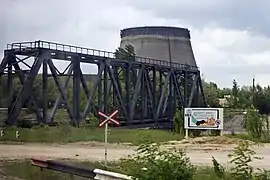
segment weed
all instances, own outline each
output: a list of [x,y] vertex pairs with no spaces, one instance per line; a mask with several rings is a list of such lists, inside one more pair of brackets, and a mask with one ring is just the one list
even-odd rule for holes
[[160,146],[157,144],[143,144],[138,148],[136,156],[130,156],[126,158],[121,159],[121,166],[124,172],[129,175],[136,178],[146,180],[163,180],[167,179],[184,180],[189,180],[193,178],[196,171],[195,166],[191,165],[190,161],[183,150],[179,150],[173,149],[165,151],[166,150],[160,150]]

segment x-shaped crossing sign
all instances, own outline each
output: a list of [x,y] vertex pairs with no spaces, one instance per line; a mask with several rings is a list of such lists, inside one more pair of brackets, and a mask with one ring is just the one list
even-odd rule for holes
[[107,118],[99,124],[99,127],[101,127],[105,124],[111,122],[119,126],[120,125],[119,121],[118,121],[114,119],[113,120],[113,116],[115,116],[118,112],[118,110],[115,111],[110,115],[109,116],[101,112],[97,113],[103,117]]

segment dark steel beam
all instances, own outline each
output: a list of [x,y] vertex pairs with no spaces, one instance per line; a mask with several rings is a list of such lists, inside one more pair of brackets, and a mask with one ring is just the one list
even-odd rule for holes
[[81,79],[80,74],[81,69],[80,68],[80,59],[78,58],[74,58],[72,63],[73,63],[73,96],[73,112],[74,118],[73,122],[74,122],[76,126],[78,126],[80,122],[80,83]]
[[[12,61],[8,61],[8,73],[7,86],[9,90],[8,92],[9,98],[9,104],[11,105],[13,100],[14,93],[13,84],[13,80],[12,65]],[[10,106],[9,106],[8,110],[7,119],[8,117],[11,112],[11,110],[12,106]],[[9,57],[6,57],[6,59],[9,59]],[[11,56],[10,58],[12,58]]]
[[[55,103],[49,118],[46,117],[46,112],[48,107],[45,107],[46,101],[46,96],[48,89],[46,80],[49,75],[46,72],[46,67],[43,67],[43,84],[42,88],[43,104],[43,121],[49,122],[52,121],[60,101],[64,102],[70,119],[74,125],[77,125],[81,119],[85,119],[91,112],[97,116],[97,111],[103,111],[107,113],[113,109],[119,109],[119,117],[123,124],[130,125],[154,123],[156,127],[161,123],[171,123],[176,109],[189,106],[197,106],[195,100],[200,93],[204,105],[205,99],[198,68],[188,66],[174,63],[162,62],[158,60],[142,59],[138,58],[134,61],[115,59],[113,53],[111,53],[72,46],[42,41],[37,42],[19,43],[12,44],[10,48],[5,51],[5,56],[6,62],[2,61],[0,66],[4,67],[8,73],[14,70],[6,68],[8,61],[7,62],[8,53],[14,54],[14,56],[23,55],[28,56],[18,61],[24,60],[31,56],[40,59],[43,53],[47,54],[48,58],[43,58],[43,64],[48,60],[48,64],[60,95]],[[23,81],[23,89],[27,88],[27,93],[24,91],[26,98],[21,98],[20,94],[13,105],[16,105],[16,111],[21,108],[18,104],[23,103],[29,97],[37,112],[36,114],[38,120],[38,108],[35,99],[31,95],[32,89],[32,85],[29,79],[34,79],[33,69],[37,67],[37,63],[33,63],[30,73],[26,80],[23,70],[14,65],[15,71]],[[88,87],[79,64],[84,62],[98,65],[98,74],[92,88]],[[51,58],[73,62],[63,72],[61,72],[52,64]],[[73,68],[73,87],[72,91],[73,97],[73,109],[71,109],[67,97],[67,85],[70,79]],[[87,103],[82,114],[80,114],[81,105],[80,100],[80,82],[87,98]],[[64,75],[68,76],[65,82],[62,85],[58,76]],[[192,78],[195,74],[198,80]],[[97,101],[93,98],[97,94]]]
[[167,74],[165,82],[161,92],[161,96],[160,97],[159,102],[156,113],[155,116],[157,120],[160,114],[160,111],[163,105],[164,101],[165,92],[167,92],[169,80],[172,72],[170,72],[172,71],[168,72],[168,74]]
[[133,120],[130,119],[131,108],[130,109],[131,101],[131,92],[130,92],[132,87],[131,86],[131,67],[130,63],[127,63],[125,68],[126,70],[125,88],[126,94],[126,108],[128,116],[126,119],[129,123]]
[[[44,59],[47,58],[47,54],[45,53],[43,53],[34,61],[32,69],[30,71],[30,75],[26,77],[25,83],[22,87],[21,91],[20,91],[16,100],[10,112],[7,123],[9,125],[14,125],[17,120],[22,108],[23,104],[28,97],[29,99],[29,97],[31,93],[31,89],[33,85],[33,82],[42,64]],[[16,60],[15,58],[14,60]]]
[[198,76],[196,75],[194,75],[194,77],[191,91],[189,99],[189,103],[188,103],[187,107],[191,107],[193,100],[195,92],[198,79]]
[[175,73],[172,74],[173,78],[174,86],[176,93],[177,97],[179,100],[181,104],[181,108],[182,107],[186,104],[184,104],[184,100],[181,92],[179,86],[181,86],[178,82],[177,78],[176,77]]
[[60,93],[65,105],[65,107],[68,113],[69,117],[72,121],[73,125],[77,124],[76,123],[75,121],[74,123],[73,113],[70,108],[68,101],[66,92],[60,81],[59,77],[55,69],[55,67],[51,59],[48,59],[48,62],[47,62],[51,71],[53,77],[56,85]]
[[[101,85],[102,74],[105,73],[105,64],[103,63],[101,63],[99,67],[98,73],[97,77],[98,77],[97,81],[95,82],[90,92],[89,96],[88,101],[85,108],[83,113],[83,117],[81,118],[85,119],[89,114],[93,105],[92,99],[93,101],[94,94],[96,90],[99,85],[100,83]],[[101,96],[101,93],[100,94]]]
[[107,61],[106,63],[107,68],[108,66],[108,73],[112,82],[114,90],[115,90],[117,99],[121,109],[125,117],[127,117],[127,113],[126,108],[124,104],[124,102],[122,98],[121,93],[119,89],[120,89],[119,85],[115,77],[112,69],[109,65]]
[[[48,119],[50,123],[51,121],[51,124],[54,120],[54,117],[58,108],[59,104],[62,99],[62,97],[61,92],[60,94],[56,100],[53,107],[50,115]],[[73,71],[73,65],[71,62],[68,70],[66,79],[64,85],[65,94],[66,94],[65,96],[67,96],[67,91],[68,84],[70,79],[72,75],[71,75]]]
[[207,107],[207,103],[205,98],[204,91],[201,78],[199,75],[198,80],[198,81],[201,93],[202,99],[202,103],[204,107]]
[[[29,96],[25,98],[28,99],[29,97],[30,104],[31,102],[31,107],[34,109],[36,116],[38,122],[41,123],[42,121],[42,117],[39,110],[37,102],[37,97],[34,95],[32,85],[27,93],[27,96]],[[18,74],[20,82],[22,86],[25,86],[26,78],[27,77],[26,75],[20,67],[16,59],[14,54],[12,57],[10,57],[11,64],[15,67],[14,68]],[[24,60],[30,58],[30,56],[23,59]],[[16,100],[12,106],[14,106],[15,105],[17,101]],[[25,103],[25,101],[21,102],[17,102],[20,103]],[[34,58],[37,60],[38,57]],[[29,72],[30,76],[31,76],[31,71],[30,74]]]
[[46,124],[48,120],[48,113],[47,115],[48,107],[48,100],[47,95],[48,97],[47,93],[48,85],[48,72],[47,59],[44,59],[43,64],[43,72],[42,77],[43,81],[42,86],[43,106],[43,123]]
[[134,91],[132,101],[130,108],[130,111],[129,118],[132,122],[134,116],[135,110],[135,108],[139,94],[141,86],[141,81],[143,72],[142,67],[140,70],[139,68],[139,73],[137,79]]

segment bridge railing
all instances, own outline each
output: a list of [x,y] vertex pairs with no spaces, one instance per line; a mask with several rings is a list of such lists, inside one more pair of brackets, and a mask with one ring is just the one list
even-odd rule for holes
[[[21,51],[31,49],[41,48],[60,51],[76,53],[88,55],[95,56],[110,58],[115,58],[115,53],[101,50],[87,48],[70,45],[63,44],[45,41],[35,41],[33,42],[24,42],[8,44],[7,47],[8,50],[17,50]],[[193,66],[186,64],[182,64],[173,62],[169,62],[164,60],[159,60],[155,59],[136,56],[135,59],[139,62],[149,64],[153,64],[170,67],[177,68],[193,70],[198,70],[198,66]]]

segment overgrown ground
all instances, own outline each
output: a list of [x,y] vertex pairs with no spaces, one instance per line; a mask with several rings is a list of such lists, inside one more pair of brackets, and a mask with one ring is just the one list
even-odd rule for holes
[[[150,139],[154,142],[166,142],[167,146],[171,146],[178,147],[177,144],[181,144],[181,148],[185,143],[192,144],[203,151],[201,145],[212,144],[216,145],[218,144],[227,147],[227,144],[238,144],[242,142],[242,139],[251,139],[246,136],[239,136],[239,135],[232,137],[225,136],[221,137],[218,136],[214,137],[202,137],[186,140],[179,141],[182,137],[178,134],[174,134],[168,131],[156,130],[138,130],[116,129],[111,129],[109,140],[114,143],[131,142],[133,145],[144,144],[146,139]],[[31,129],[18,129],[21,131],[21,135],[18,141],[37,142],[43,141],[44,142],[50,142],[59,144],[60,141],[65,143],[79,141],[103,141],[104,133],[104,129],[92,129],[68,127],[69,131],[63,127],[38,127]],[[42,179],[71,179],[70,175],[54,172],[48,170],[40,171],[39,168],[31,166],[29,160],[19,160],[15,161],[4,161],[0,162],[0,180],[2,175],[5,175],[9,177],[15,177],[21,179],[27,179],[31,180],[44,178]],[[194,180],[203,178],[206,180],[214,180],[219,179],[215,171],[212,167],[199,167],[195,172]],[[6,134],[5,139],[2,140],[2,143],[10,143],[14,138],[16,128],[10,128],[5,130]],[[81,165],[82,164],[87,167],[103,168],[99,162],[89,162],[89,157],[87,162],[79,162],[76,157],[77,162],[69,160],[69,162]],[[225,150],[221,148],[221,149],[212,150],[208,152],[201,152],[199,158],[205,158],[204,155],[209,157],[213,156],[217,157],[215,152],[222,150],[223,151],[218,153],[224,154]],[[109,170],[118,172],[122,172],[118,163],[111,163]],[[91,155],[91,147],[86,146],[85,148]],[[67,151],[74,151],[74,156],[77,152],[67,146]],[[81,160],[85,160],[86,157],[80,154]],[[83,179],[75,176],[75,180],[83,180]],[[113,152],[110,148],[110,155],[112,156]],[[38,155],[42,152],[38,151]],[[240,137],[240,139],[234,137]],[[122,150],[120,149],[116,151]],[[62,155],[58,157],[62,157]]]
[[[67,143],[83,141],[89,141],[104,142],[104,128],[77,128],[70,126],[66,126],[50,127],[46,126],[44,127],[24,128],[20,128],[12,127],[0,129],[4,131],[4,136],[0,139],[0,143],[28,142],[54,143]],[[131,145],[138,145],[144,142],[144,137],[146,137],[157,143],[163,142],[174,141],[178,141],[182,140],[185,136],[166,130],[137,129],[128,129],[110,128],[108,142],[113,143],[128,143]],[[225,135],[222,137],[230,137],[226,139],[226,144],[235,143],[237,139],[256,141],[247,134],[236,134],[232,135]],[[210,136],[205,136],[209,144],[211,140],[214,143],[223,143],[220,141],[224,141],[224,138],[207,138]],[[263,139],[258,141],[267,143],[269,139]],[[16,139],[16,131],[19,131],[19,138]],[[195,142],[198,143],[205,143],[205,139],[201,142]]]
[[[72,179],[70,175],[52,171],[48,170],[44,170],[42,171],[37,167],[31,166],[30,160],[25,160],[27,161],[3,161],[2,164],[4,166],[2,172],[11,177],[16,177],[25,180],[33,180],[40,179],[61,180],[84,180],[87,178],[75,177]],[[199,180],[203,179],[208,180],[217,180],[218,178],[213,169],[214,168],[208,167],[200,167],[196,172],[196,174],[194,178],[194,180]],[[104,169],[104,167],[98,162],[81,162],[69,161],[69,163],[76,164],[80,165],[81,166],[92,168],[92,167]],[[109,170],[121,173],[121,171],[119,167],[119,164],[115,162],[110,162],[112,163],[109,163],[110,168],[107,170]]]
[[[4,143],[16,142],[36,142],[59,143],[65,143],[81,141],[91,141],[104,142],[104,128],[76,128],[69,126],[60,126],[58,127],[36,127],[31,129],[25,128],[7,128],[3,129],[5,134],[0,140],[0,142]],[[108,140],[111,143],[130,143],[133,145],[137,145],[143,142],[142,136],[147,137],[151,139],[155,142],[165,142],[173,140],[180,140],[183,138],[179,134],[175,134],[169,131],[159,130],[154,130],[132,129],[123,129],[111,128]],[[18,139],[15,138],[15,133],[18,129],[20,135]]]
[[[104,142],[104,128],[77,128],[70,126],[66,126],[50,127],[46,126],[44,127],[22,128],[11,127],[0,129],[4,131],[4,136],[1,138],[0,136],[0,143],[28,142],[55,143],[69,143],[83,141],[87,141]],[[126,143],[132,145],[138,145],[144,142],[144,136],[150,139],[156,143],[182,140],[184,141],[180,143],[185,143],[187,141],[183,140],[184,136],[167,130],[136,129],[128,129],[110,128],[108,142],[111,143]],[[224,135],[222,139],[220,136],[215,136],[219,138],[215,138],[211,134],[208,136],[203,135],[200,140],[196,139],[196,143],[202,144],[203,143],[223,143],[225,139],[227,144],[235,143],[239,140],[244,140],[255,141],[265,143],[269,143],[270,139],[254,139],[247,134]],[[16,139],[16,131],[19,131],[19,138]],[[209,138],[210,135],[213,138]]]
[[[211,156],[218,157],[221,163],[228,159],[224,156],[225,152],[224,147],[227,148],[227,144],[241,144],[241,142],[245,141],[269,142],[269,130],[261,129],[259,125],[258,128],[252,128],[256,126],[250,126],[249,134],[242,134],[211,137],[202,137],[188,140],[184,140],[182,135],[172,133],[172,132],[160,130],[146,130],[124,129],[117,129],[113,128],[110,130],[109,141],[111,143],[128,143],[131,145],[140,145],[146,143],[150,138],[153,143],[165,142],[169,146],[178,147],[177,144],[181,144],[182,147],[184,143],[193,144],[199,148],[195,151],[204,151],[200,144],[206,145],[213,144],[222,144],[223,146],[214,150],[208,150],[204,152],[196,152],[195,155],[196,161],[194,161],[194,152],[189,152],[189,156],[193,158],[193,163],[199,160],[204,161],[208,159],[208,164],[203,163],[203,165],[211,165]],[[104,138],[104,129],[82,126],[79,128],[72,127],[64,123],[57,127],[35,127],[31,129],[21,128],[8,128],[4,129],[5,135],[0,141],[1,143],[22,142],[31,142],[62,143],[67,143],[81,141],[90,141],[103,142]],[[29,161],[2,161],[0,169],[0,179],[2,174],[23,179],[51,179],[70,179],[70,175],[65,175],[58,173],[45,170],[46,171],[41,171],[37,168],[31,166]],[[203,178],[206,180],[216,179],[220,179],[216,169],[211,167],[199,167],[193,171],[195,175],[193,178],[195,180]],[[60,147],[68,152],[72,151],[72,157],[76,155],[81,157],[81,160],[87,160],[86,155],[91,154],[96,157],[98,153],[87,151],[92,148],[84,147],[87,149],[80,149],[81,154],[77,154],[78,150],[70,147]],[[188,174],[190,172],[188,168],[179,164],[179,160],[181,161],[182,157],[176,157],[174,158],[176,164],[170,165],[165,162],[160,163],[166,165],[166,168],[163,168],[165,174],[169,172],[167,166],[168,164],[172,170],[175,169],[175,165],[181,166],[180,168]],[[83,164],[89,167],[102,168],[101,164],[94,162],[74,162],[72,163]],[[118,163],[112,163],[109,170],[119,172],[123,172],[123,169],[120,169]],[[269,158],[269,151],[264,150],[259,153],[263,153],[265,158],[264,165],[268,166]],[[7,150],[12,148],[12,145],[2,145],[2,149],[5,159],[9,159],[9,156],[4,154]],[[244,165],[248,158],[242,149],[239,153],[244,163],[243,167],[248,168],[250,167]],[[252,123],[256,116],[251,113],[248,123]],[[29,150],[31,157],[33,154],[30,150],[25,149],[25,145],[21,145],[24,152]],[[18,139],[15,138],[15,131],[20,131],[20,135]],[[152,167],[151,163],[153,162],[151,158],[151,161],[148,161],[147,167]],[[116,151],[122,155],[124,153],[117,148]],[[195,131],[194,131],[195,136],[203,135]],[[241,164],[240,171],[247,173],[243,169]],[[46,157],[53,154],[45,153]],[[155,172],[160,171],[156,169],[151,169]],[[12,157],[17,158],[15,152]],[[94,160],[88,157],[88,161],[92,161]],[[63,158],[63,153],[58,157]],[[136,178],[138,174],[144,174],[144,172],[141,172],[136,175]],[[41,151],[39,150],[37,154],[40,155]],[[51,151],[51,153],[58,153],[55,151]],[[208,134],[211,135],[216,135],[216,133]],[[157,152],[152,150],[151,150],[148,152]],[[94,150],[100,152],[100,149]],[[26,156],[21,159],[26,158],[30,156]],[[78,158],[69,158],[74,159],[78,160]],[[19,153],[23,152],[19,149]],[[156,154],[152,154],[154,158]],[[236,157],[237,161],[240,158]],[[79,180],[81,178],[74,178]],[[136,160],[132,163],[136,163]],[[18,145],[16,145],[17,150]]]

